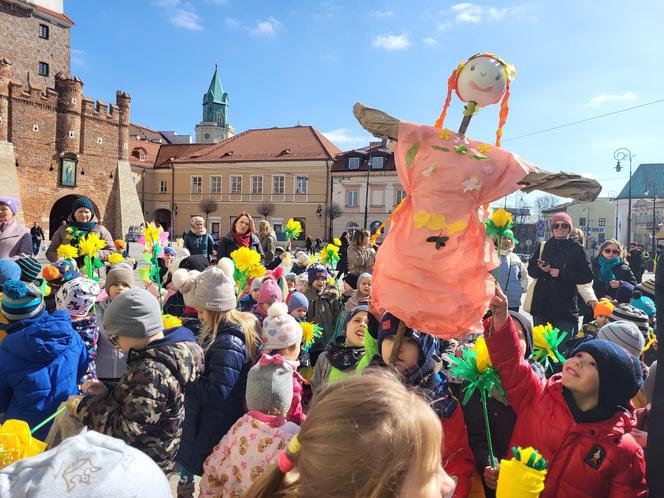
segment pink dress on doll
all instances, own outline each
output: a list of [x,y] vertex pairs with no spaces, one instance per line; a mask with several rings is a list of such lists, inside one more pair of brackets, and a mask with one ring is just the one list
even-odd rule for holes
[[[407,196],[401,206],[394,212],[389,232],[378,252],[372,278],[372,306],[380,313],[388,311],[401,319],[410,327],[445,338],[456,337],[480,327],[480,321],[487,309],[494,290],[493,282],[488,276],[489,271],[498,266],[497,254],[492,242],[486,235],[479,213],[482,206],[520,189],[518,184],[533,168],[528,162],[499,147],[470,140],[459,140],[456,134],[448,130],[400,122],[395,158],[398,175]],[[437,249],[435,241],[426,241],[433,236],[446,244]]]

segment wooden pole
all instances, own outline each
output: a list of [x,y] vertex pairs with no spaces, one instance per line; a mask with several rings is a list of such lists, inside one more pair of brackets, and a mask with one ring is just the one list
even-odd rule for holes
[[464,109],[464,117],[460,125],[458,133],[459,138],[464,138],[468,127],[474,113],[475,113],[477,104],[472,101],[467,103]]
[[399,352],[403,336],[404,336],[406,325],[403,321],[400,321],[399,324],[393,347],[392,352],[389,359],[389,364],[393,367],[398,357]]

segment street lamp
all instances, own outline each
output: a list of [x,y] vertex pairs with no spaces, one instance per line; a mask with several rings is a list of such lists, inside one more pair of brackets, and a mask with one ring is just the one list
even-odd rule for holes
[[371,154],[367,161],[367,166],[366,189],[365,201],[364,218],[364,229],[368,229],[368,214],[369,196],[369,192],[370,172],[372,164],[372,159]]
[[624,147],[618,149],[614,151],[614,159],[616,159],[617,163],[615,168],[617,172],[620,172],[622,168],[620,162],[622,160],[629,159],[629,171],[628,194],[628,217],[627,221],[628,225],[627,230],[627,246],[631,241],[631,216],[632,186],[631,182],[632,178],[632,154],[630,150]]

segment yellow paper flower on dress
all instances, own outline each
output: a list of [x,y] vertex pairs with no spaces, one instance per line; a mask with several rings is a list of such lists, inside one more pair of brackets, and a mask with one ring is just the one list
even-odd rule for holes
[[256,251],[245,247],[241,247],[230,254],[231,257],[238,271],[244,273],[250,271],[252,267],[260,264],[260,254]]
[[255,265],[250,268],[248,273],[248,277],[253,279],[263,277],[266,273],[266,269],[261,263]]
[[82,237],[79,242],[79,246],[81,255],[96,256],[99,250],[103,249],[107,245],[105,241],[99,237],[99,235],[91,231],[86,237]]
[[439,133],[439,138],[443,139],[444,140],[449,140],[450,136],[451,138],[451,134],[450,130],[446,129],[442,129]]
[[477,151],[484,154],[488,153],[492,148],[492,146],[488,144],[484,143],[482,143],[477,147]]
[[441,214],[430,213],[422,209],[413,215],[413,220],[417,229],[426,228],[433,231],[446,233],[449,236],[453,236],[463,231],[467,226],[467,221],[463,220],[459,220],[452,223],[448,224],[445,216]]
[[500,228],[511,224],[513,220],[512,214],[503,208],[499,208],[491,215],[490,219],[496,227]]
[[18,460],[38,455],[44,451],[46,447],[45,443],[32,437],[29,426],[25,421],[9,419],[4,422],[0,427],[0,469]]
[[480,373],[484,373],[491,364],[491,361],[484,337],[479,337],[474,344],[473,348],[476,352],[476,360],[477,368]]
[[79,252],[77,248],[69,244],[61,244],[57,249],[57,257],[65,259],[74,259],[79,256]]
[[108,256],[108,262],[112,265],[114,265],[122,262],[126,260],[125,259],[120,253],[114,253]]

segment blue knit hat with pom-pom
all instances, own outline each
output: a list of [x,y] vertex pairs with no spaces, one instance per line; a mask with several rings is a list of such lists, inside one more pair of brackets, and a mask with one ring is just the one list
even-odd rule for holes
[[9,280],[4,283],[1,306],[3,314],[8,321],[13,322],[31,318],[37,315],[43,309],[44,303],[42,292],[36,286],[17,280]]
[[11,280],[19,280],[21,275],[21,269],[17,263],[13,260],[9,259],[0,259],[0,291],[1,291],[5,282]]

